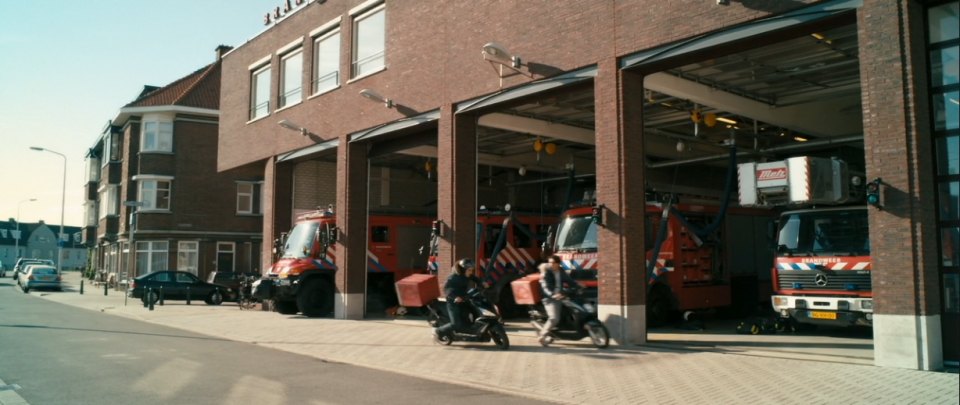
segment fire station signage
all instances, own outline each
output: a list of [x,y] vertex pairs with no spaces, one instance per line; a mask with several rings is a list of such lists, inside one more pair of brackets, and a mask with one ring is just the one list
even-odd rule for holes
[[[278,21],[296,9],[309,2],[311,0],[285,0],[283,4],[274,8],[272,11],[265,14],[263,19],[264,25],[269,25]],[[321,4],[325,3],[326,0],[313,0],[313,1]]]

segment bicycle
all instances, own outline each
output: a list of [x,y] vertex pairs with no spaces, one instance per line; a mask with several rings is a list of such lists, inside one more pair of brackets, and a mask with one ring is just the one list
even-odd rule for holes
[[252,285],[256,278],[257,277],[245,276],[241,278],[237,302],[240,310],[252,309],[256,306],[257,302],[256,298],[253,297],[252,290]]

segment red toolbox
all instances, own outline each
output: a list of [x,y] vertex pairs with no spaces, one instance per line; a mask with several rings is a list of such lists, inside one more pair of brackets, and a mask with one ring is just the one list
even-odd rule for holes
[[407,307],[421,307],[436,299],[440,296],[439,286],[437,276],[428,274],[413,274],[396,282],[395,285],[400,305]]
[[516,280],[510,283],[516,303],[520,305],[535,305],[540,303],[541,299],[541,288],[539,283],[540,277],[540,273],[535,273]]

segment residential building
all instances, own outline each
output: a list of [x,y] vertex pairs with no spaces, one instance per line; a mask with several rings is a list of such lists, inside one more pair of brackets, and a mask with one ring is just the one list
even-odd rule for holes
[[[598,233],[598,245],[605,258],[598,273],[600,314],[620,343],[645,342],[646,264],[645,204],[651,191],[680,191],[698,197],[721,197],[729,146],[743,159],[776,159],[803,154],[842,158],[885,184],[882,208],[869,209],[875,353],[877,365],[933,370],[960,359],[960,196],[958,100],[958,1],[908,0],[489,2],[458,1],[320,0],[295,2],[266,14],[264,32],[224,56],[218,170],[258,167],[264,180],[264,238],[270,241],[289,229],[298,211],[333,202],[337,218],[335,315],[340,318],[364,317],[368,213],[382,206],[433,204],[441,222],[440,263],[476,255],[476,209],[490,200],[559,207],[563,190],[546,182],[570,171],[595,177],[595,196],[605,225]],[[769,267],[754,274],[756,291],[770,289]],[[268,266],[267,245],[260,265]],[[401,197],[415,204],[396,204]]]
[[[0,263],[8,270],[12,269],[18,258],[30,258],[49,259],[55,263],[59,260],[56,234],[59,230],[59,225],[50,225],[42,221],[34,223],[28,222],[17,223],[16,219],[11,218],[7,221],[0,222]],[[65,244],[62,250],[63,258],[63,264],[61,268],[65,270],[80,270],[85,268],[87,263],[87,250],[80,240],[81,227],[69,226],[63,226]]]
[[86,217],[82,241],[93,248],[93,265],[104,277],[117,276],[122,279],[161,270],[188,271],[204,278],[212,271],[259,271],[262,213],[260,191],[263,173],[260,169],[240,168],[218,173],[216,167],[220,80],[222,68],[221,56],[230,47],[220,46],[216,52],[216,61],[165,86],[146,86],[135,100],[121,107],[118,114],[108,123],[87,155]]

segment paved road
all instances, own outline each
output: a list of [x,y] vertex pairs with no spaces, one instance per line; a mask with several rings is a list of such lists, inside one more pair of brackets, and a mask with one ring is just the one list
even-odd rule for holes
[[52,292],[21,293],[7,278],[0,281],[0,386],[18,385],[20,389],[0,391],[0,404],[15,403],[12,392],[30,404],[168,404],[173,403],[234,404],[421,403],[460,403],[469,404],[538,403],[530,399],[459,385],[453,385],[383,371],[326,361],[286,352],[59,304],[40,298],[40,294],[71,294]]

